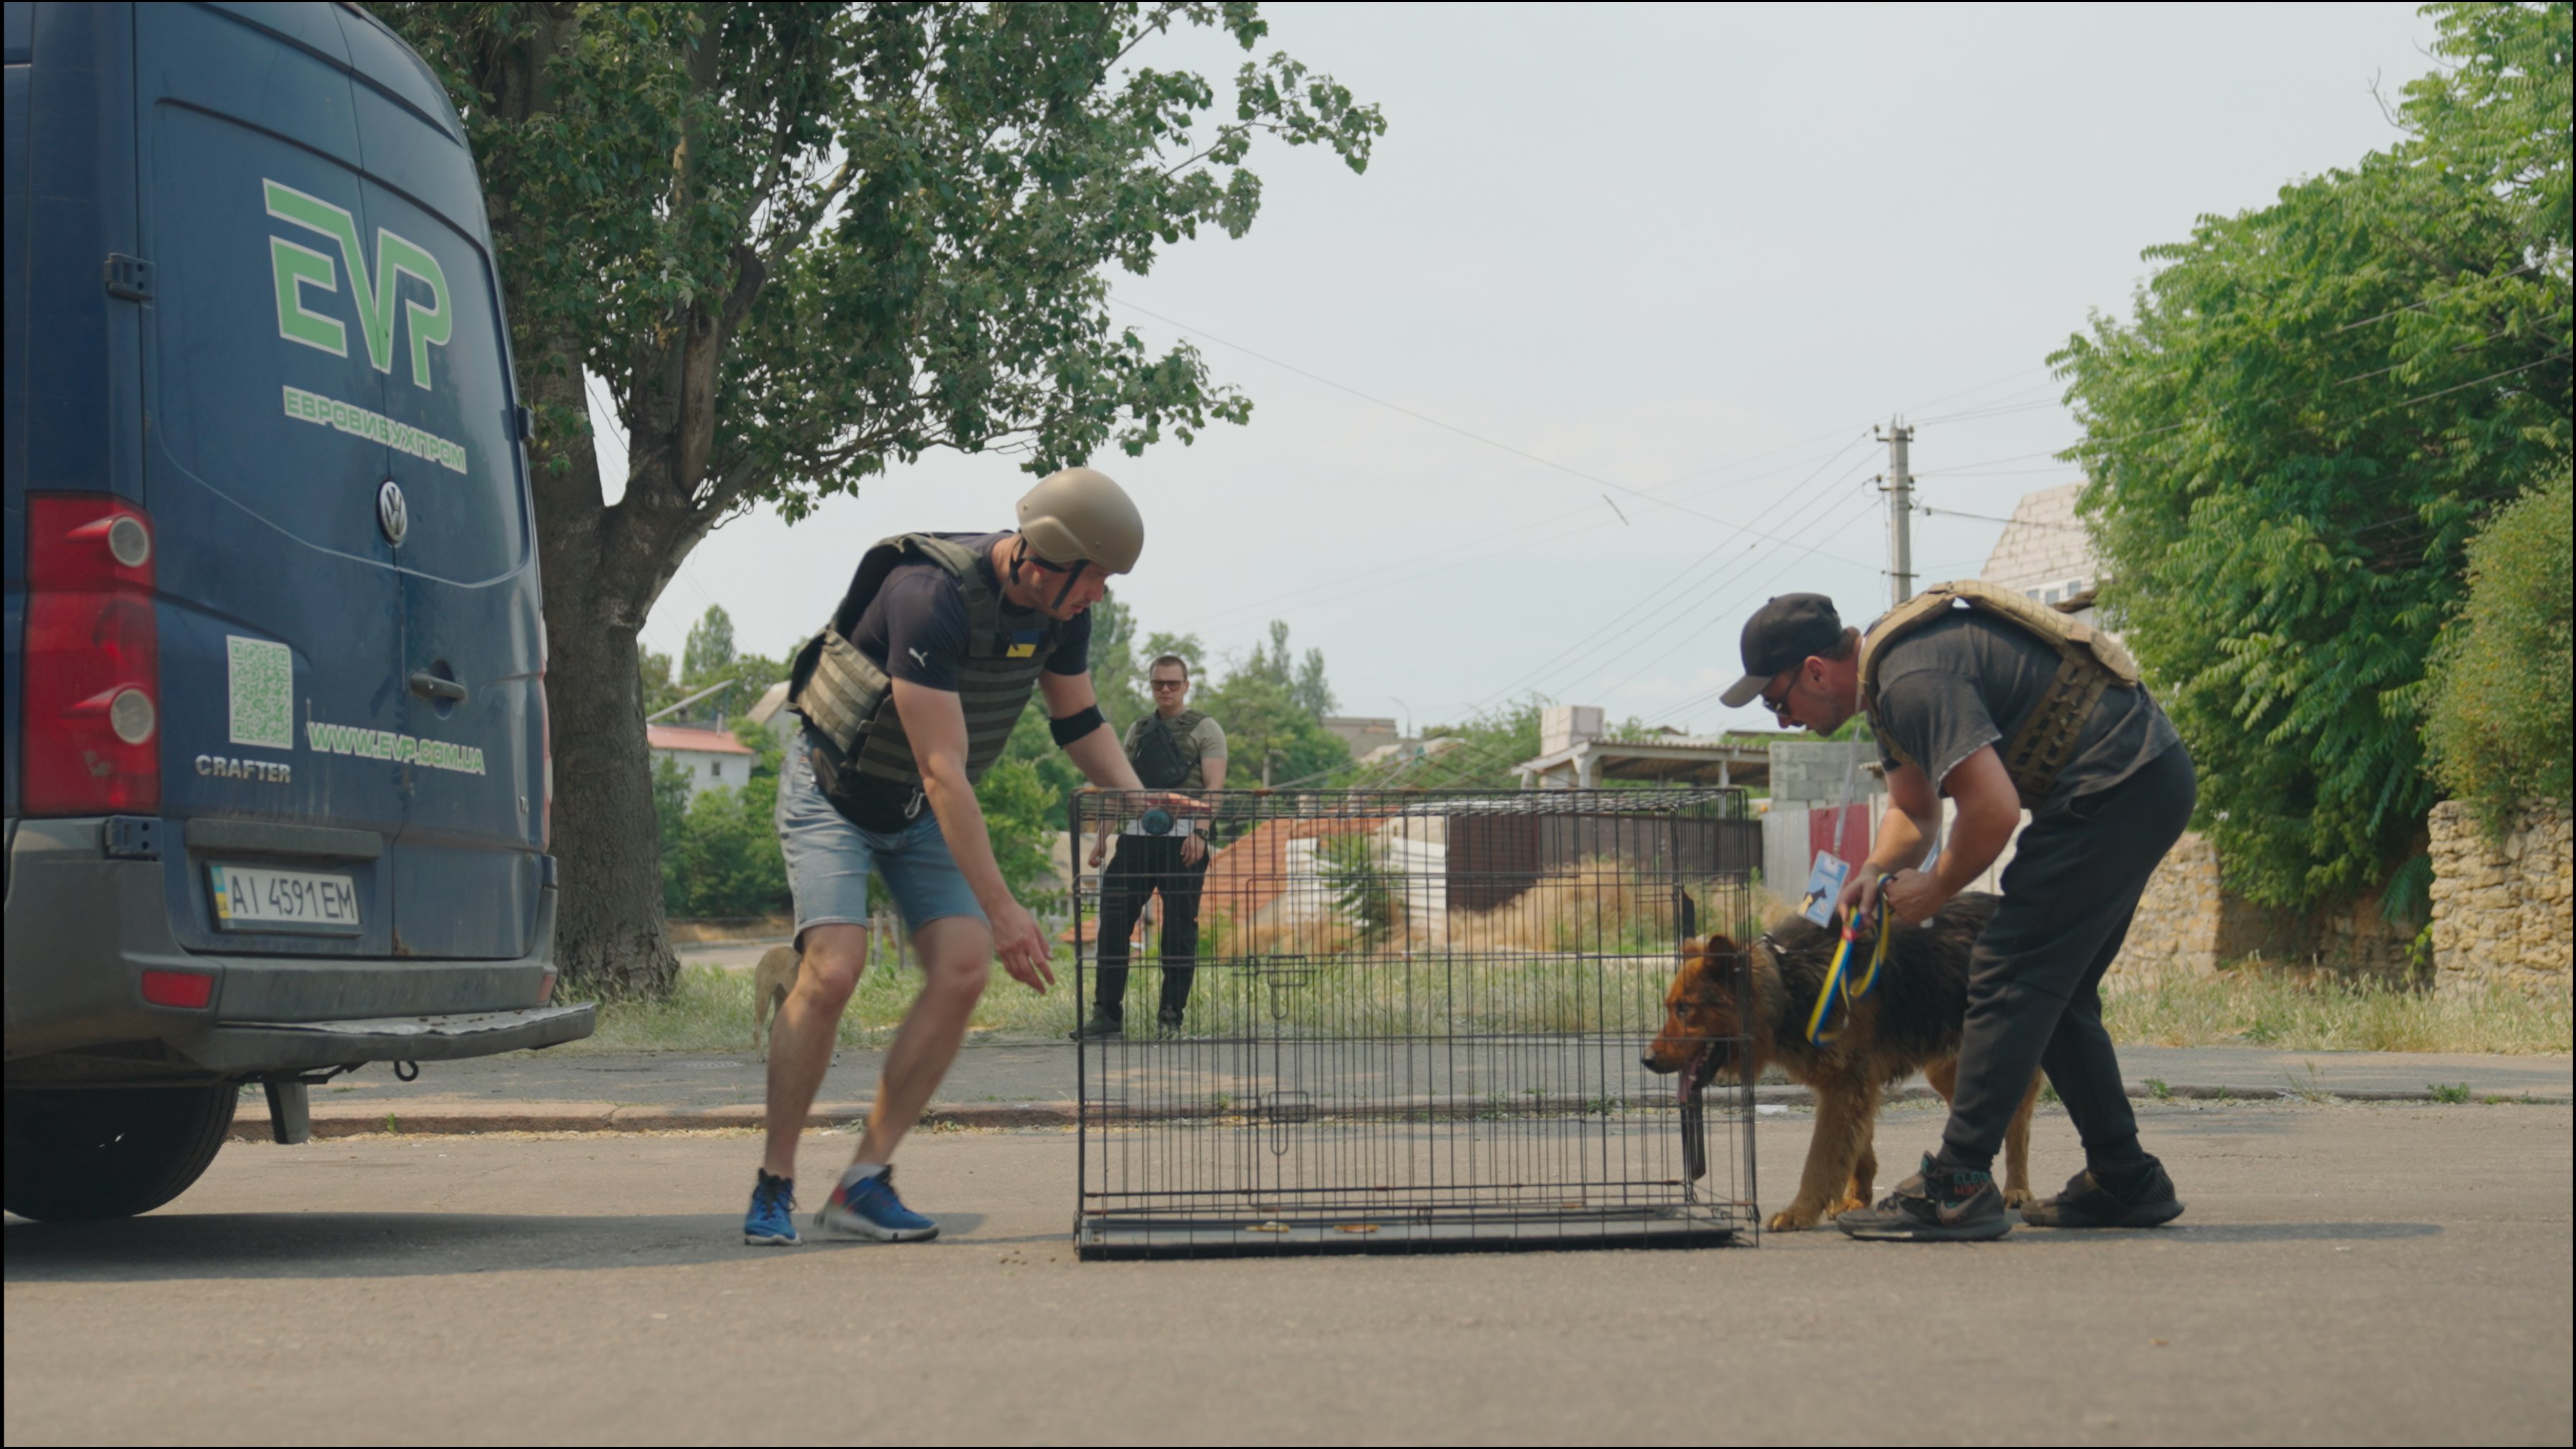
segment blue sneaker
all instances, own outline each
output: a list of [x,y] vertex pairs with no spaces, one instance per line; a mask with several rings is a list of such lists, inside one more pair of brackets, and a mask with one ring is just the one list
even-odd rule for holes
[[793,1217],[795,1208],[793,1180],[759,1170],[744,1226],[744,1242],[751,1246],[794,1246],[801,1242]]
[[937,1223],[906,1208],[892,1188],[890,1165],[862,1178],[842,1180],[816,1218],[817,1227],[836,1233],[864,1237],[883,1242],[925,1241],[938,1234]]

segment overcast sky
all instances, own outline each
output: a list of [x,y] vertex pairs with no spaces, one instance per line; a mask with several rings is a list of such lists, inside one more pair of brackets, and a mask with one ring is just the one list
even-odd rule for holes
[[[2001,519],[2022,493],[2077,479],[2049,456],[2076,435],[2042,360],[2096,309],[2125,315],[2149,246],[2185,238],[2196,215],[2259,207],[2290,179],[2345,165],[2398,139],[2376,100],[2427,69],[2431,23],[2396,4],[2178,7],[1273,7],[1270,41],[1382,105],[1390,124],[1364,177],[1315,150],[1258,150],[1265,204],[1249,236],[1184,243],[1145,278],[1114,274],[1115,315],[1158,348],[1185,334],[1256,403],[1251,425],[1092,460],[1135,494],[1149,523],[1141,569],[1118,588],[1145,628],[1199,633],[1217,658],[1244,653],[1277,617],[1325,655],[1343,711],[1437,724],[1530,692],[1704,731],[1769,721],[1718,707],[1745,616],[1771,593],[1820,589],[1860,623],[1887,604],[1887,524],[1872,424],[1908,414],[1924,504]],[[711,601],[729,610],[743,648],[775,653],[820,625],[868,542],[902,529],[1002,529],[1029,479],[1010,457],[935,454],[788,528],[765,510],[723,528],[697,549],[649,619],[645,646],[673,653]],[[1925,581],[1976,573],[2002,525],[1938,514],[1917,518],[1913,553]],[[1170,43],[1150,63],[1229,77],[1241,54],[1202,38]]]

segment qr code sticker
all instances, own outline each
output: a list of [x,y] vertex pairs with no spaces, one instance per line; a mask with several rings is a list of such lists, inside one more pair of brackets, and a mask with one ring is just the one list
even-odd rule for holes
[[233,744],[288,750],[293,746],[292,722],[293,660],[291,648],[283,643],[227,635],[229,671],[230,739]]

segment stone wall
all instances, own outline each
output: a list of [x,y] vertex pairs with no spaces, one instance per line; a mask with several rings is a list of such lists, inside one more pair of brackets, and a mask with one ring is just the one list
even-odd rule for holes
[[2209,976],[2224,965],[2257,960],[2305,970],[2321,969],[2343,974],[2397,976],[2405,973],[2412,932],[2383,920],[2376,898],[2341,909],[2304,913],[2257,905],[2221,888],[2215,844],[2197,832],[2185,832],[2151,878],[2114,969],[2114,977],[2146,983],[2172,975]]
[[2434,862],[2432,939],[2437,992],[2474,993],[2492,983],[2564,997],[2571,991],[2571,868],[2571,817],[2565,803],[2538,800],[2525,807],[2502,842],[2490,841],[2472,810],[2460,802],[2443,802],[2432,811],[2430,852]]
[[2169,975],[2206,976],[2217,971],[2221,897],[2214,846],[2197,832],[2186,832],[2151,877],[2113,970],[2114,978],[2149,982]]

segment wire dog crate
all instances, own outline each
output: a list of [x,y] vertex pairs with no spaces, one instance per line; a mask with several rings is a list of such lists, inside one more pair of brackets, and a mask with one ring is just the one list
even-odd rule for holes
[[[1140,891],[1170,879],[1163,934],[1173,933],[1172,897],[1197,886],[1199,929],[1195,958],[1154,961],[1134,943],[1124,1035],[1080,1045],[1077,1252],[1088,1258],[1597,1246],[1680,1246],[1751,1240],[1756,1230],[1751,1086],[1721,1083],[1692,1094],[1642,1065],[1689,934],[1753,939],[1761,834],[1739,790],[1694,788],[1494,792],[1281,790],[1208,793],[1205,815],[1157,813],[1172,797],[1091,791],[1072,799],[1077,1002],[1093,1007],[1104,904],[1113,926],[1135,917]],[[1209,844],[1196,881],[1088,866],[1093,834],[1106,826],[1124,851],[1145,832],[1199,832]],[[1155,1022],[1166,984],[1188,995],[1177,1027]],[[1718,963],[1744,989],[1742,960]]]

